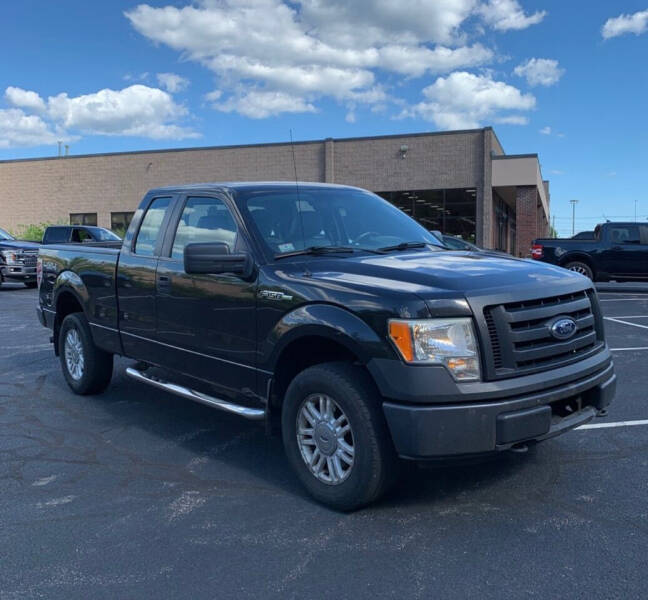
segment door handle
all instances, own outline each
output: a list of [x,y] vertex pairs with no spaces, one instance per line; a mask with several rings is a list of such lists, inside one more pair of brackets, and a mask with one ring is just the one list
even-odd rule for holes
[[157,286],[158,290],[163,291],[167,291],[170,287],[171,282],[169,277],[167,276],[158,276],[157,281]]

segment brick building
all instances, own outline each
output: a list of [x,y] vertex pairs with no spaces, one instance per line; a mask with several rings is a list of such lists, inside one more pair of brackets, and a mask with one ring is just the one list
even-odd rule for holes
[[[460,236],[481,246],[503,250],[519,256],[527,256],[532,238],[549,234],[549,182],[543,181],[537,155],[506,155],[492,127],[474,130],[296,142],[293,147],[299,180],[341,183],[362,187],[378,193],[415,218],[429,229]],[[117,229],[127,223],[144,193],[150,188],[177,184],[216,181],[258,180],[293,180],[295,171],[290,143],[198,148],[0,161],[0,227],[16,230],[22,225],[49,222],[68,222],[92,224]]]

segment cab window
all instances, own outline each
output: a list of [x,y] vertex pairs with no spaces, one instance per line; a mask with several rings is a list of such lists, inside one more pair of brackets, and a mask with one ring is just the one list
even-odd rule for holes
[[640,239],[638,226],[632,225],[610,226],[610,239],[613,244],[618,244],[639,243]]
[[178,225],[172,249],[172,258],[183,259],[185,245],[192,243],[225,243],[231,254],[234,250],[237,238],[237,226],[229,209],[221,199],[206,197],[189,197],[186,202]]
[[134,250],[135,254],[146,256],[150,256],[154,255],[158,239],[161,234],[162,223],[171,203],[171,197],[161,197],[153,200],[145,214],[137,236]]

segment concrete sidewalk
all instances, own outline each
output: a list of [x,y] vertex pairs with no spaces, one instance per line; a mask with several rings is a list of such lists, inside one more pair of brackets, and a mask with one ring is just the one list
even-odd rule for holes
[[600,282],[595,284],[596,288],[599,292],[635,293],[648,293],[648,281],[646,282]]

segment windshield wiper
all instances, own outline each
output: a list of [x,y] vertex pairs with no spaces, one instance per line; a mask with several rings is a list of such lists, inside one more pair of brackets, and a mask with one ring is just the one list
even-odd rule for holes
[[413,248],[422,248],[428,246],[429,244],[425,242],[402,242],[402,243],[390,246],[383,247],[378,249],[379,251],[383,252],[398,251],[402,251]]
[[347,246],[311,246],[304,249],[275,254],[275,259],[287,258],[287,257],[303,255],[321,255],[331,253],[343,253],[366,252],[376,254],[385,254],[382,250],[371,249],[367,248]]
[[278,254],[275,254],[275,259],[287,258],[287,257],[311,254],[314,255],[318,255],[330,253],[353,253],[355,249],[350,247],[340,246],[311,246],[303,249],[291,251]]

